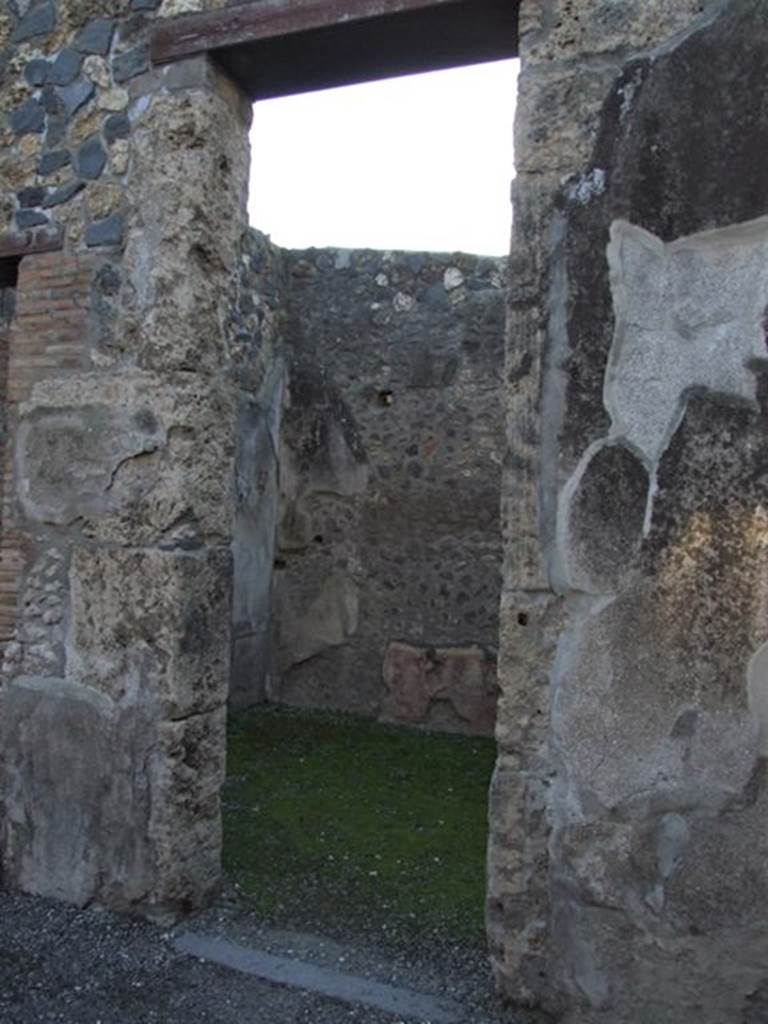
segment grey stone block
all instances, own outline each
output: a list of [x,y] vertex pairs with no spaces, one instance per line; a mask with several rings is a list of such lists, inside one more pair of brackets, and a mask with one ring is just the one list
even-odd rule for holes
[[51,66],[49,73],[49,80],[53,85],[65,86],[73,82],[80,72],[83,57],[73,49],[65,48],[59,54]]
[[106,164],[107,156],[99,135],[92,135],[84,141],[78,150],[76,160],[76,167],[79,174],[84,178],[94,180],[100,176]]
[[96,18],[86,24],[76,37],[74,47],[83,54],[96,54],[102,56],[106,55],[109,51],[115,28],[115,20],[110,18]]
[[2,696],[2,747],[10,781],[5,792],[7,815],[3,862],[8,882],[26,890],[81,905],[96,899],[126,909],[144,896],[152,882],[152,852],[147,837],[151,802],[148,770],[136,768],[148,763],[154,732],[146,711],[136,707],[117,708],[111,701],[87,687],[55,678],[21,678],[4,688]]
[[47,126],[45,136],[45,146],[50,149],[58,146],[66,139],[67,123],[67,118],[59,116],[49,116],[47,119]]
[[66,114],[65,106],[56,89],[50,84],[46,84],[43,88],[39,100],[46,114],[53,117],[61,116]]
[[12,42],[17,43],[23,42],[32,38],[49,34],[54,29],[56,22],[56,15],[53,0],[47,0],[47,2],[38,5],[29,10],[19,23],[11,38]]
[[24,76],[27,82],[34,87],[40,87],[47,81],[51,65],[46,60],[37,58],[29,61],[24,70]]
[[46,198],[43,204],[44,208],[50,208],[67,202],[85,188],[85,182],[79,180],[75,180],[57,189]]
[[42,186],[30,186],[20,190],[17,194],[17,198],[21,207],[36,207],[41,205],[44,200],[46,193],[46,189]]
[[53,150],[42,154],[38,163],[37,169],[39,174],[45,176],[53,173],[71,163],[71,156],[68,150]]
[[85,236],[86,246],[91,247],[113,246],[118,245],[122,242],[124,230],[124,217],[120,214],[114,214],[109,217],[93,223],[87,227]]
[[120,83],[135,77],[149,69],[149,50],[145,43],[114,58],[112,64],[114,82]]
[[103,129],[105,138],[108,144],[112,144],[115,140],[127,138],[130,134],[130,122],[128,116],[123,113],[115,113],[106,118]]
[[18,210],[15,216],[17,226],[22,230],[43,225],[48,223],[48,219],[45,214],[35,210],[26,209]]
[[201,55],[169,64],[164,69],[163,84],[170,90],[179,90],[206,87],[211,84],[211,69],[207,56]]
[[45,111],[39,102],[34,99],[29,99],[9,113],[9,125],[16,135],[37,134],[42,132],[45,125]]
[[95,88],[93,84],[89,79],[81,78],[69,85],[58,89],[58,94],[64,105],[67,115],[71,117],[94,96]]

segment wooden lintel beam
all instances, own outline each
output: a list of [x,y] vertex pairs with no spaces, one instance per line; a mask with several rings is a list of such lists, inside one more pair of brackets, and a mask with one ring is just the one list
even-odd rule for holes
[[159,64],[191,56],[198,53],[255,42],[262,40],[378,18],[450,6],[460,0],[255,0],[221,10],[182,16],[158,23],[154,31],[151,44],[151,56],[154,63]]

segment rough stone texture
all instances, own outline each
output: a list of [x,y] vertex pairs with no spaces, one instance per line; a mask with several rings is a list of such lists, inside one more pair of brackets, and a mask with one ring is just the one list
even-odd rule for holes
[[[21,500],[29,518],[44,523],[75,523],[87,538],[105,544],[155,546],[164,549],[199,550],[207,544],[224,544],[230,536],[233,483],[230,475],[234,450],[234,438],[216,433],[216,424],[234,424],[233,395],[226,389],[191,375],[174,380],[175,388],[169,391],[166,380],[151,373],[123,373],[118,381],[111,375],[93,373],[73,379],[36,384],[30,401],[23,406],[16,451]],[[77,473],[67,472],[72,459],[78,463]]]
[[6,810],[5,871],[23,889],[85,905],[95,898],[124,909],[146,898],[152,884],[153,871],[144,837],[149,817],[151,796],[146,764],[151,755],[154,724],[150,707],[117,707],[107,698],[91,690],[60,680],[21,677],[3,689],[0,725],[2,732],[4,799]]
[[202,898],[217,887],[220,854],[219,791],[224,775],[224,711],[162,724],[152,703],[113,701],[91,689],[62,680],[20,677],[2,691],[3,776],[6,812],[5,867],[13,881],[26,890],[84,905],[97,901],[117,909],[139,911],[159,919]]
[[235,706],[249,706],[265,697],[269,677],[273,670],[272,627],[272,582],[278,514],[280,430],[285,389],[284,324],[286,313],[286,282],[283,253],[258,232],[250,229],[243,234],[237,305],[234,314],[230,349],[233,373],[241,389],[237,427],[235,512],[233,539],[234,574],[230,703]]
[[479,647],[457,648],[417,648],[398,642],[389,645],[384,658],[383,677],[387,690],[381,713],[382,720],[398,723],[426,725],[432,728],[459,729],[477,734],[492,733],[495,724],[497,691],[495,660]]
[[33,230],[62,234],[64,251],[22,260],[14,318],[0,328],[9,350],[6,412],[11,436],[4,459],[3,527],[0,550],[3,663],[0,678],[0,844],[4,883],[84,904],[93,902],[160,917],[199,907],[216,889],[220,867],[219,789],[223,778],[224,724],[231,651],[236,428],[242,405],[254,400],[237,379],[236,309],[246,190],[248,106],[203,58],[179,65],[172,74],[141,75],[154,9],[130,16],[128,0],[59,0],[13,6],[10,18],[0,15],[3,79],[0,95],[0,210],[9,223],[33,216],[45,222]]
[[21,19],[12,36],[12,42],[21,43],[39,36],[45,36],[52,32],[56,22],[56,9],[53,0],[47,0],[47,2],[34,4]]
[[[71,617],[68,641],[68,668],[82,684],[118,702],[137,695],[156,704],[163,718],[177,719],[210,710],[221,703],[221,682],[226,678],[229,655],[230,583],[229,553],[218,549],[208,554],[159,551],[114,551],[79,548],[74,553],[71,570]],[[192,675],[195,679],[193,689],[189,684]]]
[[499,759],[492,793],[488,920],[496,976],[515,1002],[544,1009],[569,1024],[752,1021],[763,1003],[768,932],[764,836],[766,702],[765,507],[765,262],[762,252],[768,191],[755,163],[768,140],[768,122],[752,83],[767,71],[763,6],[751,0],[694,4],[575,4],[566,0],[523,7],[523,104],[518,114],[518,176],[510,303],[507,559],[501,623]]
[[[396,712],[385,704],[384,659],[393,640],[422,648],[480,646],[492,662],[496,646],[500,555],[498,504],[502,438],[500,383],[502,366],[504,261],[480,257],[336,250],[290,253],[287,337],[290,366],[281,437],[281,500],[274,590],[278,665],[268,691],[272,699],[305,705],[332,707],[391,718]],[[475,709],[475,670],[467,669],[468,707],[452,699],[412,716],[411,721],[442,728],[489,731],[490,716]],[[450,685],[453,693],[463,673],[457,669]]]
[[90,247],[119,246],[123,240],[124,230],[124,217],[119,214],[114,214],[103,219],[90,224],[87,228],[85,234],[86,245]]
[[[0,212],[6,230],[43,208],[50,222],[27,230],[63,234],[64,252],[22,260],[12,326],[2,323],[9,350],[0,560],[4,653],[0,699],[0,831],[4,882],[83,903],[92,901],[159,915],[199,905],[217,885],[230,596],[234,589],[237,676],[265,648],[267,584],[277,506],[274,440],[282,407],[286,446],[276,592],[292,647],[308,657],[286,674],[288,697],[318,696],[312,673],[359,680],[355,657],[370,625],[386,621],[391,671],[410,700],[430,687],[427,652],[458,644],[429,617],[463,591],[479,609],[494,572],[477,557],[459,576],[453,538],[470,506],[484,537],[496,512],[497,434],[485,420],[479,441],[461,412],[491,399],[472,390],[499,321],[486,273],[458,258],[432,271],[408,258],[315,252],[290,258],[291,288],[314,312],[282,323],[257,246],[243,240],[247,107],[204,59],[143,71],[152,19],[221,6],[224,0],[46,0],[8,5],[0,14]],[[500,624],[498,762],[491,791],[488,922],[495,977],[510,998],[573,1024],[750,1024],[764,1014],[766,983],[766,815],[767,683],[764,271],[767,33],[763,0],[530,0],[521,7],[523,70],[517,129],[516,227],[509,282],[504,530],[505,562]],[[408,587],[425,552],[452,578],[420,617],[402,615],[396,580]],[[484,480],[435,490],[429,472],[466,443],[486,469]],[[80,176],[77,151],[94,138],[108,157],[94,178]],[[282,330],[292,349],[285,403],[274,341]],[[456,437],[435,435],[440,403],[453,395]],[[113,215],[121,220],[107,250],[87,245]],[[426,315],[445,332],[438,346],[418,344]],[[404,544],[404,513],[415,496],[419,530]],[[373,693],[349,689],[361,710],[378,708]],[[79,72],[71,51],[105,60]],[[360,305],[343,308],[334,282],[340,281]],[[281,687],[263,663],[255,687]]]
[[228,83],[216,78],[211,89],[156,95],[149,106],[134,144],[129,202],[132,211],[125,244],[128,288],[124,291],[127,341],[133,342],[139,366],[165,371],[215,372],[222,362],[222,339],[227,338],[228,313],[234,303],[240,235],[245,218],[245,190],[249,157],[247,134],[251,110]]

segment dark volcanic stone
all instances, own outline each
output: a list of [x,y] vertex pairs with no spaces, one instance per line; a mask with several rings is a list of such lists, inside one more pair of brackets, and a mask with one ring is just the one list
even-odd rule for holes
[[119,290],[121,280],[119,271],[111,264],[106,264],[100,268],[94,280],[95,288],[104,295],[112,296],[117,294]]
[[48,223],[48,219],[45,214],[34,210],[24,209],[16,212],[15,218],[17,226],[21,229],[26,229],[43,225]]
[[53,0],[47,0],[47,2],[37,5],[27,12],[12,35],[12,42],[19,43],[35,37],[49,34],[55,28],[56,18]]
[[41,205],[45,198],[46,190],[43,186],[32,186],[21,189],[17,194],[20,207],[35,207]]
[[47,126],[45,138],[45,143],[46,147],[53,148],[60,145],[66,137],[67,121],[65,117],[53,117],[49,116],[47,122]]
[[16,135],[37,134],[42,132],[45,124],[45,113],[43,107],[35,99],[30,99],[9,113],[10,126]]
[[80,78],[68,86],[59,88],[57,93],[64,104],[67,113],[70,117],[86,103],[91,99],[94,94],[95,89],[93,83],[89,80],[84,78]]
[[140,11],[131,13],[128,17],[121,21],[119,31],[121,52],[124,52],[141,41],[147,27],[147,15],[143,12]]
[[50,68],[49,79],[52,84],[62,86],[69,85],[79,75],[83,57],[73,49],[65,48],[59,54]]
[[47,81],[50,68],[49,62],[43,59],[34,59],[28,62],[24,70],[24,76],[27,82],[34,87],[42,86]]
[[106,164],[107,156],[100,139],[98,135],[92,135],[83,142],[77,151],[76,165],[78,172],[82,177],[93,180],[99,177],[103,171]]
[[67,202],[82,190],[86,186],[84,181],[75,180],[57,189],[48,195],[43,204],[45,208],[53,207]]
[[118,245],[122,242],[124,227],[124,220],[122,214],[114,214],[109,217],[93,223],[86,228],[85,239],[87,247],[94,247]]
[[97,18],[87,23],[76,37],[74,44],[75,49],[84,54],[97,54],[103,56],[108,53],[115,27],[115,19],[105,18]]
[[120,83],[126,81],[146,71],[149,65],[149,50],[145,43],[114,58],[112,64],[114,81]]
[[420,299],[428,306],[434,308],[447,308],[450,304],[444,287],[441,283],[433,285],[426,289]]
[[123,113],[115,113],[106,118],[104,125],[104,136],[108,144],[110,144],[119,139],[123,139],[128,137],[130,133],[130,122],[127,116]]
[[70,164],[71,160],[70,153],[66,150],[53,150],[42,154],[38,163],[38,173],[44,176],[52,173]]
[[52,85],[48,84],[43,87],[40,99],[40,102],[46,113],[51,116],[58,116],[65,113],[65,107],[55,88]]

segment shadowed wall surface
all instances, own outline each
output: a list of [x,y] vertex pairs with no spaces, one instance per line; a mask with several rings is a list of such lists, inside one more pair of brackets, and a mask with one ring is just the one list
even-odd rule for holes
[[330,707],[458,731],[492,732],[495,710],[495,653],[500,564],[499,494],[502,438],[501,395],[505,261],[468,256],[333,250],[287,253],[290,293],[286,335],[290,366],[281,438],[281,501],[274,591],[278,672],[269,696],[290,703]]

